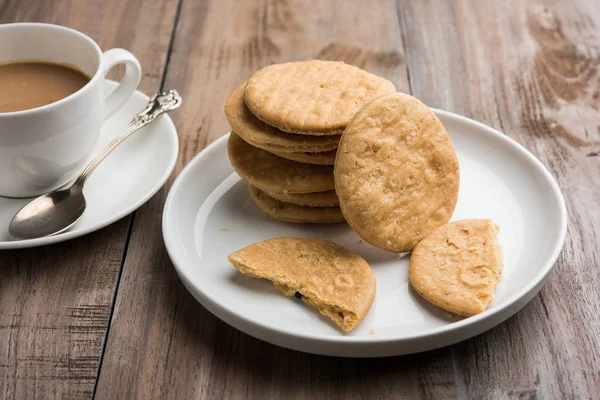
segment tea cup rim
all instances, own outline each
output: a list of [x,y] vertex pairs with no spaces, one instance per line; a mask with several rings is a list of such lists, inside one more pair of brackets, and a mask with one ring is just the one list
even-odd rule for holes
[[[98,59],[98,64],[95,73],[84,86],[75,92],[63,98],[52,103],[29,109],[9,112],[0,112],[0,118],[8,117],[25,116],[42,112],[49,111],[71,101],[90,89],[96,81],[104,76],[102,52],[98,44],[91,38],[87,35],[75,29],[60,25],[54,24],[34,22],[19,22],[15,23],[0,24],[0,35],[3,30],[18,27],[40,27],[60,30],[68,32],[83,39],[93,47]],[[27,60],[14,60],[17,61],[29,61]]]

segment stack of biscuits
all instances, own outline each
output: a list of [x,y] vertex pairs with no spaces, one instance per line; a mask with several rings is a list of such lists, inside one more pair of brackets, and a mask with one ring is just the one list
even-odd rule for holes
[[392,83],[382,78],[341,62],[313,60],[272,65],[255,72],[246,83],[237,87],[225,102],[225,113],[232,130],[228,143],[228,155],[235,170],[249,185],[249,192],[256,205],[266,214],[278,220],[295,223],[329,223],[345,221],[335,189],[333,167],[341,135],[353,116],[362,106],[376,98],[397,91]]
[[[228,144],[229,157],[234,168],[248,183],[251,196],[264,213],[280,220],[292,222],[333,222],[345,220],[361,239],[378,248],[399,253],[412,251],[409,272],[410,285],[429,302],[453,313],[469,316],[484,312],[492,300],[503,267],[502,252],[495,239],[499,229],[492,220],[474,219],[449,222],[458,201],[460,173],[457,155],[451,140],[442,123],[431,109],[413,96],[397,92],[389,81],[342,63],[309,61],[269,66],[253,74],[245,85],[238,87],[227,100],[225,111],[233,129]],[[366,260],[335,243],[319,239],[280,237],[259,242],[231,254],[228,259],[242,274],[268,279],[287,296],[294,296],[315,307],[345,331],[350,331],[360,323],[369,311],[376,295],[376,279]]]

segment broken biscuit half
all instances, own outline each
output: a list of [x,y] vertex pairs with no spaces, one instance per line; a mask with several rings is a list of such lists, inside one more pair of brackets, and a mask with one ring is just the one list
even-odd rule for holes
[[420,295],[433,304],[455,314],[470,316],[483,312],[494,298],[495,288],[499,281],[503,265],[502,251],[495,238],[500,228],[490,219],[470,219],[450,222],[435,230],[416,245],[410,260],[409,277],[412,286]]
[[374,300],[376,291],[376,282],[374,274],[367,262],[357,254],[336,243],[326,240],[308,238],[280,237],[256,243],[230,254],[227,259],[244,275],[271,280],[274,285],[286,295],[301,298],[304,302],[317,308],[320,313],[328,317],[342,329],[347,332],[356,327],[366,316]]

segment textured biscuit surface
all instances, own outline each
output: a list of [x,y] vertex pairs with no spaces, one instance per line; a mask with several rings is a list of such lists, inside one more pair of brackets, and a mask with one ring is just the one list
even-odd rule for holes
[[491,220],[478,220],[474,219],[450,222],[432,232],[415,247],[411,256],[409,274],[411,284],[415,290],[430,302],[448,311],[461,315],[470,316],[483,312],[494,297],[494,290],[503,267],[502,252],[495,239],[499,229]]
[[228,142],[228,155],[234,169],[244,180],[261,189],[268,192],[287,193],[304,193],[319,192],[334,189],[333,169],[331,166],[313,165],[284,159],[264,150],[252,146],[240,138],[236,133],[231,132]]
[[325,152],[311,153],[313,152],[281,152],[274,150],[268,150],[272,153],[280,157],[295,161],[311,164],[320,165],[334,165],[335,161],[336,154],[336,150]]
[[297,223],[330,223],[345,222],[344,217],[339,207],[316,207],[304,206],[280,201],[270,196],[256,187],[249,184],[249,191],[252,198],[256,205],[267,215],[275,219],[286,222]]
[[267,124],[255,117],[247,107],[244,98],[244,91],[245,83],[236,88],[228,98],[224,106],[226,117],[233,130],[245,140],[252,145],[269,151],[286,152],[324,152],[336,149],[340,138],[340,135],[326,136],[312,136],[292,134],[284,132]]
[[339,207],[339,199],[334,189],[329,191],[308,193],[303,194],[279,193],[265,192],[271,197],[282,202],[311,207]]
[[367,314],[375,298],[376,288],[375,276],[366,261],[358,255],[334,242],[318,239],[286,237],[280,237],[266,240],[249,246],[229,255],[228,260],[242,273],[249,276],[271,280],[276,287],[289,297],[299,293],[304,302],[315,307],[324,315],[330,318],[345,331],[350,331],[360,323]]
[[348,126],[340,142],[335,164],[335,184],[341,207],[348,222],[362,239],[382,249],[398,252],[410,251],[424,237],[433,230],[447,222],[451,217],[457,202],[459,185],[459,168],[455,150],[442,124],[430,109],[414,97],[401,93],[397,93],[378,98],[360,110]]
[[387,80],[342,62],[312,60],[308,61],[270,65],[254,73],[247,82],[245,89],[245,101],[252,113],[268,124],[287,132],[314,135],[340,134],[360,107],[376,97],[396,91],[394,85]]

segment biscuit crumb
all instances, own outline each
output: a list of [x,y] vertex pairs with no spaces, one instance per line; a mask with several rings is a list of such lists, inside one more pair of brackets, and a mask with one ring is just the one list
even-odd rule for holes
[[372,335],[375,335],[376,331],[373,329],[372,329],[368,332]]
[[361,239],[359,239],[357,243],[358,244],[362,244],[364,241]]
[[219,231],[222,232],[227,232],[228,230],[229,229],[222,227],[224,228],[220,228]]

